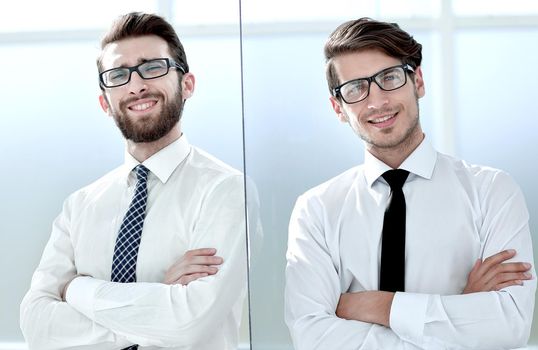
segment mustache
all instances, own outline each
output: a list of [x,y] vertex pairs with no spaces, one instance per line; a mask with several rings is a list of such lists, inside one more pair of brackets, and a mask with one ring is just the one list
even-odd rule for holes
[[135,102],[139,100],[151,98],[164,100],[164,98],[163,94],[159,93],[145,93],[143,94],[138,96],[132,97],[127,98],[121,102],[119,107],[123,109],[124,107],[125,109],[128,104]]

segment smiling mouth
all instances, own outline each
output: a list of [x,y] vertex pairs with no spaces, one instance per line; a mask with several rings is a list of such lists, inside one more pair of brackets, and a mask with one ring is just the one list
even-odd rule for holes
[[395,117],[397,113],[393,113],[393,114],[386,115],[381,117],[370,120],[367,122],[374,124],[378,124],[383,123],[390,120]]
[[145,102],[137,104],[132,105],[128,107],[129,110],[136,111],[144,111],[149,109],[154,106],[157,102],[155,101],[148,101],[150,102]]

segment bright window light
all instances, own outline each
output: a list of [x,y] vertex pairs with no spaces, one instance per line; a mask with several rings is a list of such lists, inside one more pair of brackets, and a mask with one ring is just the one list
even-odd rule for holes
[[509,1],[503,0],[452,0],[453,10],[456,16],[507,16],[530,15],[538,15],[538,1],[534,0],[513,0]]
[[157,9],[155,0],[117,0],[113,1],[105,0],[80,1],[62,0],[49,0],[47,1],[10,1],[9,10],[5,8],[0,12],[0,32],[21,32],[95,29],[106,28],[118,15],[133,11],[155,12]]

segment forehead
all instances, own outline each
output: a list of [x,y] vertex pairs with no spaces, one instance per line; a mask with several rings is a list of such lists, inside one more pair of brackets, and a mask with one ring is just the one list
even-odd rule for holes
[[113,42],[105,46],[102,53],[102,65],[105,70],[121,66],[132,66],[138,64],[143,61],[149,59],[166,57],[170,57],[168,45],[164,39],[154,35],[149,35],[147,36],[133,37]]
[[368,49],[344,54],[333,58],[334,67],[339,79],[343,82],[354,79],[372,76],[374,74],[386,68],[401,64],[401,61],[397,58],[390,56],[379,50],[375,49]]

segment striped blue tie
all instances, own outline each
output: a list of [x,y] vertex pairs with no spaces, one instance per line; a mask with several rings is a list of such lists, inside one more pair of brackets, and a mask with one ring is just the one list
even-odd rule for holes
[[[112,267],[111,281],[125,283],[132,282],[136,282],[136,267],[138,251],[140,243],[145,215],[147,196],[147,178],[149,171],[147,168],[140,164],[135,169],[137,180],[134,196],[125,216],[122,222],[115,246]],[[134,350],[138,348],[137,344],[123,349],[126,350]]]

